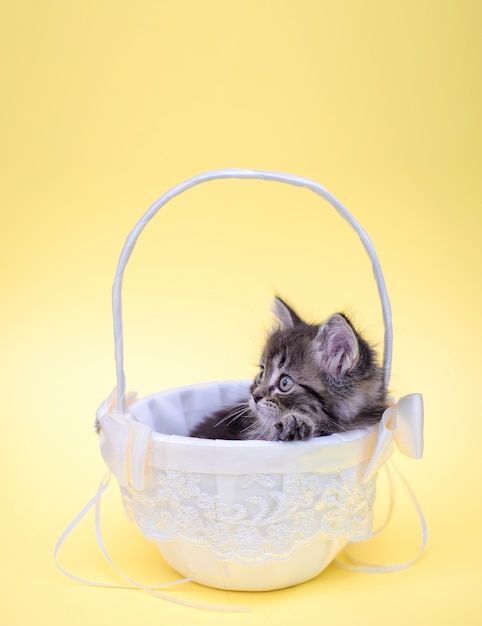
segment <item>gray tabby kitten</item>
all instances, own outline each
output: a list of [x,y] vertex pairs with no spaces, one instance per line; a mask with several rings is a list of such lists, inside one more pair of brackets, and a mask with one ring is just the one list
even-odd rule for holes
[[336,313],[319,325],[306,324],[281,298],[274,298],[274,312],[280,325],[269,335],[261,357],[260,370],[250,389],[250,397],[242,399],[238,404],[222,409],[208,417],[191,431],[190,436],[212,439],[222,439],[288,441],[303,440],[367,426],[378,422],[387,405],[387,396],[381,367],[377,364],[374,350],[356,331],[345,315]]

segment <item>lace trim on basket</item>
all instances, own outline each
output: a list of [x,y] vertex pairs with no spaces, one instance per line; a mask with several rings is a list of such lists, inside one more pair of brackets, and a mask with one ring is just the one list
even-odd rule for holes
[[129,486],[121,489],[124,505],[129,516],[138,526],[148,540],[161,542],[177,540],[206,547],[219,559],[233,559],[246,564],[258,564],[271,560],[287,559],[302,545],[308,543],[318,535],[327,539],[343,537],[350,541],[366,540],[371,536],[376,479],[361,484],[364,466],[332,474],[302,473],[285,475],[257,474],[223,477],[223,493],[236,495],[235,501],[213,494],[217,492],[216,483],[219,477],[196,473],[151,469],[142,493]]

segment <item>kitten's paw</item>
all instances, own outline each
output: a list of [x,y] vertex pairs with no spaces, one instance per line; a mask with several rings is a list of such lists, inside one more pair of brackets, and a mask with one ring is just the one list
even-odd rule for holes
[[304,417],[289,414],[283,416],[279,421],[274,424],[271,430],[270,437],[271,440],[280,441],[290,441],[307,440],[313,437],[314,431],[314,427],[312,422]]

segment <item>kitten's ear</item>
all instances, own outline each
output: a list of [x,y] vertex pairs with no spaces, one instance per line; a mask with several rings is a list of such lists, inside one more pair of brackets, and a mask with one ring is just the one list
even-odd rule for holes
[[358,339],[353,328],[347,319],[341,314],[338,313],[333,315],[319,327],[317,338],[319,342],[320,354],[323,369],[333,378],[341,378],[345,373],[354,368],[358,361],[359,355],[359,348]]
[[291,328],[298,324],[302,324],[303,322],[295,312],[279,297],[275,297],[272,304],[272,310],[277,319],[281,322],[282,325],[288,328]]

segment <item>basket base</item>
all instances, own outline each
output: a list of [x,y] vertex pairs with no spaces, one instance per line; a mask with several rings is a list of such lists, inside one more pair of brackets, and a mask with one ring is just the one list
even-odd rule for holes
[[331,540],[319,538],[300,548],[291,556],[283,560],[272,560],[259,564],[244,564],[234,559],[218,559],[206,547],[187,544],[179,541],[157,542],[157,547],[168,564],[185,577],[192,578],[194,582],[219,589],[237,591],[269,591],[293,586],[307,581],[319,575],[333,560],[348,542],[344,537]]

